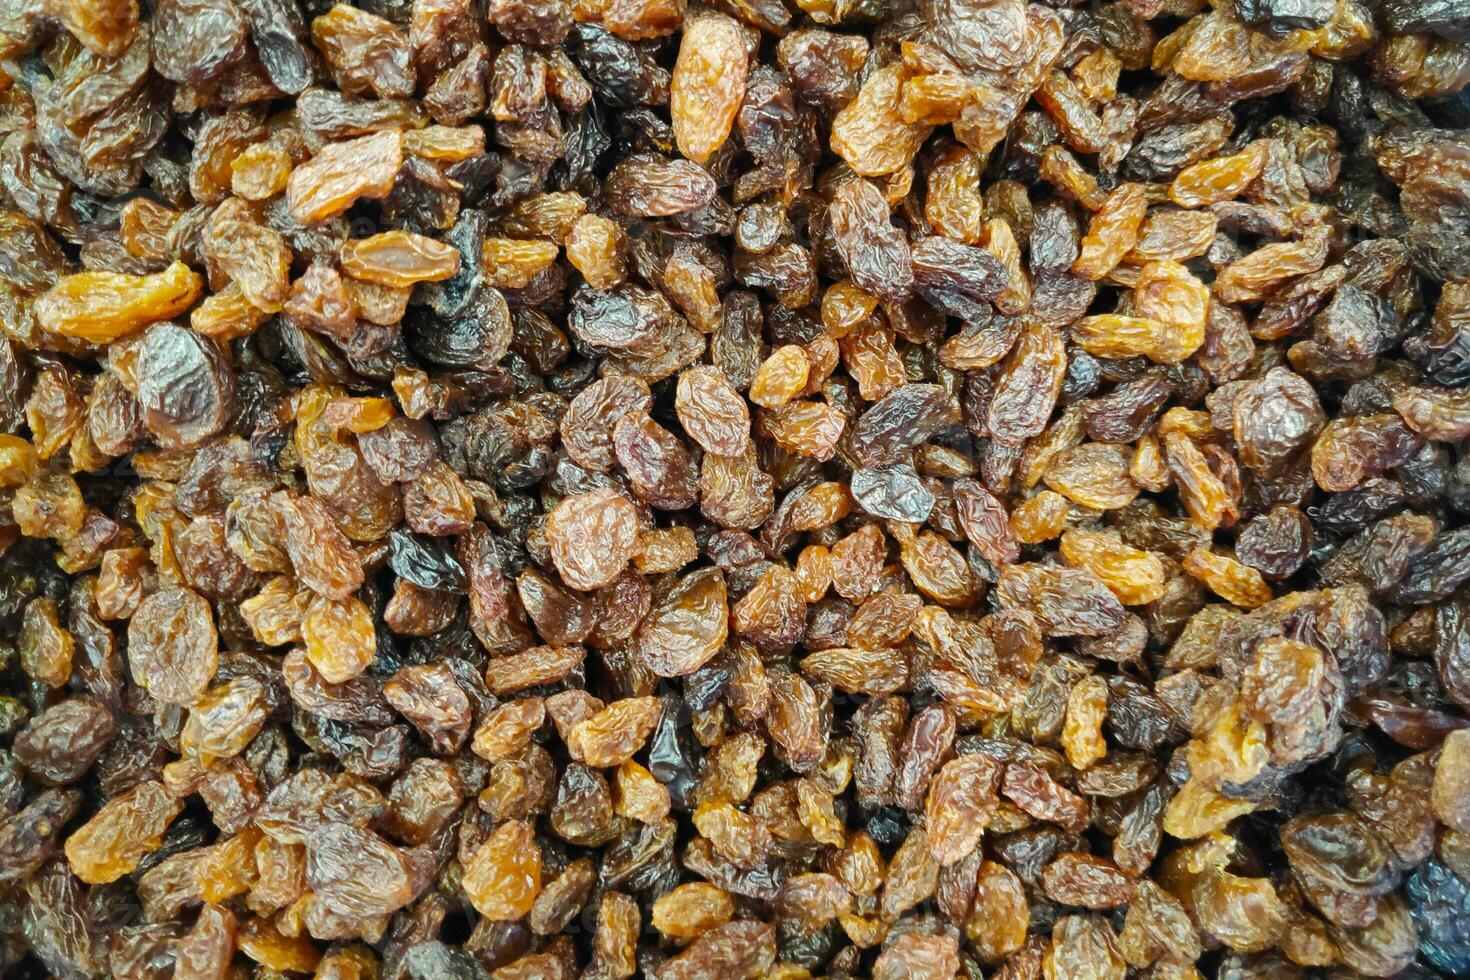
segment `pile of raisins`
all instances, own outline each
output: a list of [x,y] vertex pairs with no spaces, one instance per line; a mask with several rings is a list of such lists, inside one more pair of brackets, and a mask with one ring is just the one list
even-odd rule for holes
[[17,978],[425,980],[801,980],[1115,980],[1470,976],[1470,95],[1470,0],[8,0],[0,10],[0,974]]

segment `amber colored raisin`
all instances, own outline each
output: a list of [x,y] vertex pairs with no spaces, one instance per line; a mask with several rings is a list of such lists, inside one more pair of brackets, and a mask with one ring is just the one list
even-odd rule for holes
[[182,809],[182,803],[169,796],[160,783],[147,780],[127,793],[109,800],[90,820],[70,834],[65,843],[66,856],[72,870],[81,880],[93,884],[112,882],[134,870],[142,858],[158,848],[169,825]]
[[402,137],[395,129],[325,146],[315,156],[292,171],[287,184],[287,198],[292,216],[305,224],[320,222],[340,214],[361,198],[376,199],[385,197],[392,188],[403,159]]
[[437,282],[451,277],[459,271],[460,261],[459,253],[449,245],[410,232],[390,231],[348,243],[341,251],[342,271],[355,278],[391,287],[408,287],[420,282]]
[[488,238],[483,245],[483,261],[489,272],[489,283],[500,288],[526,288],[544,270],[556,260],[560,251],[554,242],[530,239]]
[[138,331],[150,323],[171,318],[187,310],[200,295],[202,286],[199,276],[181,262],[173,262],[164,271],[150,275],[133,275],[111,272],[83,272],[62,278],[36,302],[36,319],[44,329],[63,335],[100,343],[108,343]]
[[1258,571],[1237,561],[1229,556],[1197,548],[1186,555],[1182,563],[1184,570],[1198,578],[1219,595],[1237,605],[1249,608],[1257,607],[1271,600],[1272,592]]
[[623,234],[617,224],[605,217],[587,213],[576,220],[569,231],[565,242],[567,259],[584,277],[594,289],[609,289],[622,281],[625,274],[625,265],[621,250]]
[[1087,233],[1080,242],[1080,253],[1071,271],[1088,279],[1100,279],[1113,269],[1123,257],[1136,246],[1147,207],[1145,191],[1141,185],[1129,183],[1120,186],[1110,194],[1100,209],[1093,215]]
[[686,18],[670,86],[670,111],[676,144],[684,155],[698,163],[705,163],[728,137],[746,88],[747,62],[745,42],[739,23],[725,15],[710,11]]
[[492,921],[517,919],[529,912],[541,889],[542,855],[530,826],[523,822],[511,821],[502,825],[479,846],[466,864],[462,885],[466,895],[479,913]]
[[574,589],[593,590],[611,584],[634,554],[638,538],[638,514],[634,505],[623,495],[611,490],[596,490],[566,498],[548,515],[546,533],[553,560],[564,581]]

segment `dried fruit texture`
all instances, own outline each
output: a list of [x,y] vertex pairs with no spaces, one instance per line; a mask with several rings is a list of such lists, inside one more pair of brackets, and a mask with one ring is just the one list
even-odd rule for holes
[[652,506],[665,510],[681,510],[693,504],[697,498],[697,478],[692,455],[679,439],[648,416],[629,413],[618,420],[613,432],[613,447],[616,458],[638,498]]
[[1060,855],[1044,869],[1042,876],[1042,886],[1048,897],[1062,904],[1079,907],[1099,909],[1115,907],[1127,903],[1133,891],[1133,884],[1110,860],[1073,852]]
[[85,824],[70,834],[65,843],[65,854],[72,872],[83,881],[92,884],[107,884],[133,871],[144,857],[159,847],[170,824],[182,809],[182,803],[168,794],[161,783],[146,780],[128,792],[109,801]]
[[1089,5],[973,0],[864,5],[764,0],[25,0],[0,32],[0,653],[0,972],[82,976],[570,977],[1240,977],[1470,975],[1470,461],[1470,137],[1463,128],[1470,16],[1461,0],[1131,0]]
[[705,11],[687,18],[683,23],[679,51],[670,82],[670,112],[676,145],[684,156],[703,165],[728,137],[745,94],[748,61],[742,28],[734,19],[714,11]]
[[1392,405],[1408,426],[1423,438],[1434,441],[1455,442],[1470,435],[1470,409],[1465,392],[1449,389],[1410,388],[1394,395]]
[[395,129],[350,140],[327,144],[309,160],[293,169],[287,184],[287,200],[291,216],[303,224],[314,224],[339,215],[361,199],[377,199],[385,197],[391,190],[403,161],[402,137]]
[[639,518],[637,509],[625,496],[611,489],[600,489],[570,496],[562,500],[547,516],[545,540],[564,583],[575,589],[590,591],[611,585],[637,551]]
[[573,399],[561,421],[560,431],[566,453],[577,463],[587,469],[600,472],[611,469],[616,463],[613,434],[616,424],[624,415],[648,411],[652,404],[647,384],[635,378],[614,376],[591,383]]
[[985,206],[981,186],[982,159],[976,154],[960,146],[948,145],[938,154],[929,172],[925,210],[925,215],[938,233],[954,240],[980,245],[985,225]]
[[135,333],[151,323],[172,318],[186,311],[201,296],[202,282],[198,275],[181,262],[173,262],[163,271],[145,276],[106,271],[84,272],[62,277],[35,302],[36,323],[44,330],[94,343],[106,344]]
[[170,0],[157,6],[150,25],[158,41],[153,54],[153,65],[162,76],[177,82],[204,82],[244,56],[245,18],[233,3],[221,3],[217,0]]
[[1188,166],[1176,176],[1169,188],[1169,199],[1183,208],[1201,208],[1239,197],[1261,173],[1267,162],[1266,143],[1256,142],[1237,154],[1210,159]]
[[1139,271],[1133,294],[1135,311],[1140,315],[1161,325],[1158,337],[1151,349],[1145,352],[1154,361],[1165,364],[1178,363],[1196,352],[1205,342],[1209,310],[1209,289],[1178,262],[1162,261],[1145,263]]
[[1397,415],[1384,414],[1335,419],[1323,428],[1311,449],[1311,469],[1318,486],[1333,493],[1352,490],[1368,478],[1406,461],[1419,447],[1420,441]]
[[1122,604],[1097,575],[1085,569],[1052,568],[1033,564],[1018,564],[1005,567],[996,588],[996,596],[1003,608],[1025,609],[1034,614],[1046,630],[1056,635],[1102,636],[1121,626],[1125,616]]
[[663,935],[677,939],[692,939],[731,920],[735,909],[734,900],[730,894],[715,886],[704,882],[691,882],[679,886],[655,901],[652,912],[652,925]]
[[743,455],[750,445],[750,420],[747,406],[721,369],[711,366],[697,366],[687,370],[680,375],[676,391],[676,412],[686,433],[707,453],[730,457]]
[[201,235],[200,250],[209,264],[221,274],[231,280],[249,304],[265,312],[279,312],[288,294],[291,251],[281,234],[257,223],[247,209],[227,202],[216,209]]
[[341,683],[355,677],[368,667],[376,655],[376,635],[371,613],[361,601],[352,596],[340,600],[317,595],[309,602],[301,622],[301,633],[308,658],[328,683]]
[[515,289],[525,288],[532,283],[537,275],[552,265],[560,251],[554,242],[534,240],[521,240],[505,238],[492,238],[486,240],[483,246],[483,260],[490,274],[489,282],[498,288]]
[[275,511],[280,521],[278,533],[284,550],[301,582],[324,597],[344,600],[362,585],[364,575],[361,561],[346,535],[339,529],[331,514],[321,502],[311,497],[291,497],[284,494],[274,499]]
[[215,673],[218,661],[218,642],[212,610],[207,600],[187,588],[164,588],[144,598],[128,626],[128,660],[133,677],[147,692],[160,701],[180,706],[191,706],[204,692]]
[[1183,569],[1198,579],[1223,598],[1239,606],[1253,608],[1263,605],[1273,599],[1273,593],[1258,571],[1228,556],[1196,547],[1180,562]]
[[907,298],[912,288],[914,277],[908,244],[902,232],[891,223],[889,205],[879,188],[871,181],[858,178],[844,182],[835,192],[828,214],[831,231],[839,253],[855,286],[870,294],[892,302],[900,302]]
[[996,793],[1001,767],[992,759],[979,755],[964,755],[945,764],[935,775],[928,791],[925,810],[931,853],[941,866],[952,865],[966,858],[976,848],[998,802]]
[[808,381],[811,363],[805,351],[799,345],[789,344],[776,349],[760,364],[750,384],[748,396],[752,402],[763,407],[774,408],[789,402],[804,390]]
[[889,864],[880,898],[879,913],[886,922],[896,921],[901,914],[932,895],[938,881],[939,867],[932,857],[926,833],[922,828],[915,828],[903,840]]
[[313,972],[321,960],[320,954],[305,935],[289,936],[282,933],[274,919],[266,917],[256,917],[245,921],[237,935],[237,943],[240,951],[266,969],[279,971],[304,972]]
[[180,748],[184,755],[207,767],[216,761],[238,755],[260,731],[268,714],[265,686],[252,678],[242,676],[210,690],[192,706],[189,717],[180,736]]
[[1027,439],[1041,434],[1054,408],[1065,378],[1066,358],[1063,340],[1053,328],[1037,324],[1023,330],[999,372],[988,409],[987,428],[993,437],[1004,445],[1019,446]]
[[614,287],[623,280],[625,273],[624,259],[621,252],[623,233],[620,227],[608,218],[588,213],[577,219],[568,232],[565,243],[567,261],[579,272],[594,289],[604,290]]
[[1220,272],[1214,285],[1214,292],[1221,300],[1231,303],[1248,302],[1262,298],[1275,290],[1287,279],[1316,272],[1326,260],[1328,247],[1326,230],[1314,227],[1305,232],[1299,240],[1268,244],[1232,263]]
[[1076,567],[1086,569],[1107,585],[1124,605],[1146,605],[1161,598],[1165,594],[1166,570],[1158,555],[1129,546],[1115,533],[1073,529],[1063,533],[1060,540],[1060,551],[1069,563]]
[[973,479],[966,477],[955,481],[952,488],[958,522],[966,537],[983,556],[994,565],[1002,566],[1018,559],[1020,552],[1019,544],[1010,528],[1009,517],[1003,504],[985,487]]
[[865,176],[882,176],[900,170],[911,162],[931,130],[931,124],[905,122],[901,106],[904,69],[900,64],[881,68],[868,76],[854,99],[838,112],[832,123],[831,148],[858,174]]
[[800,584],[793,572],[780,565],[773,565],[759,578],[748,592],[731,610],[731,627],[764,650],[777,650],[789,648],[799,639],[806,613],[806,605],[800,594]]
[[1105,920],[1074,915],[1061,917],[1054,925],[1050,942],[1042,962],[1042,976],[1049,980],[1060,980],[1064,977],[1077,976],[1089,976],[1101,978],[1121,978],[1127,974],[1126,964],[1117,947],[1117,938]]
[[235,195],[246,200],[255,201],[268,200],[285,189],[293,166],[292,158],[283,148],[263,143],[248,148],[240,153],[231,163],[231,189]]
[[506,921],[519,919],[529,913],[542,888],[542,854],[530,825],[521,821],[509,821],[498,828],[480,845],[466,863],[461,886],[477,912],[491,921]]
[[1193,520],[1209,529],[1217,528],[1230,513],[1231,503],[1225,486],[1209,466],[1207,458],[1184,432],[1171,431],[1164,438],[1165,455],[1170,473],[1173,477],[1182,503]]
[[1280,473],[1323,428],[1323,413],[1316,394],[1304,379],[1284,368],[1276,367],[1259,379],[1246,383],[1232,403],[1232,428],[1242,462],[1252,469],[1268,474]]
[[1118,314],[1099,314],[1084,318],[1074,326],[1073,335],[1078,345],[1089,353],[1102,357],[1118,359],[1152,354],[1160,348],[1164,327],[1162,323],[1151,318]]
[[714,198],[716,187],[713,178],[699,166],[686,160],[670,159],[650,154],[640,154],[626,159],[614,168],[604,185],[604,193],[617,212],[628,217],[667,217],[684,214],[705,207]]
[[27,676],[52,688],[59,688],[65,685],[71,674],[76,645],[74,639],[60,624],[56,601],[39,596],[26,605],[19,635],[16,644],[22,669]]
[[34,717],[16,734],[13,746],[14,758],[36,778],[50,785],[62,785],[74,782],[83,776],[115,735],[117,726],[107,708],[95,699],[80,697],[62,701]]
[[404,288],[423,282],[437,282],[453,277],[460,269],[460,253],[449,245],[411,232],[389,231],[347,243],[340,252],[342,272],[357,279],[390,287]]
[[104,58],[110,59],[121,55],[131,44],[138,30],[139,12],[135,0],[80,0],[74,3],[48,3],[41,5],[45,13],[59,18],[63,26],[89,50]]
[[1026,942],[1029,905],[1023,883],[1006,865],[985,859],[978,869],[976,889],[972,913],[965,927],[968,939],[982,962],[993,963],[1021,949]]
[[874,963],[872,976],[877,980],[899,980],[904,977],[918,976],[953,977],[959,970],[960,960],[955,939],[947,935],[923,935],[914,931],[903,934],[887,947]]
[[1012,763],[1007,767],[1000,792],[1023,811],[1037,820],[1057,824],[1073,833],[1087,825],[1091,810],[1087,799],[1074,793],[1057,783],[1046,771],[1031,763]]
[[1060,451],[1045,470],[1044,479],[1047,485],[1078,505],[1101,511],[1124,508],[1138,495],[1138,489],[1130,474],[1130,457],[1121,447],[1106,443],[1087,443]]
[[1141,226],[1147,211],[1147,195],[1142,185],[1127,182],[1110,193],[1101,208],[1092,216],[1087,233],[1081,240],[1079,254],[1071,269],[1074,273],[1088,279],[1097,280],[1105,276],[1138,244]]
[[569,751],[587,765],[596,768],[607,768],[621,765],[640,749],[652,731],[660,711],[660,703],[655,697],[639,697],[617,701],[573,727],[566,737]]
[[1068,761],[1074,769],[1083,771],[1106,756],[1107,747],[1102,734],[1102,727],[1108,711],[1108,691],[1104,681],[1095,675],[1084,678],[1075,685],[1068,696],[1065,719],[1061,739]]
[[311,39],[328,63],[340,90],[353,95],[371,88],[381,99],[411,95],[415,86],[410,62],[411,52],[408,35],[389,21],[345,4],[339,3],[311,22]]
[[724,644],[728,634],[729,611],[724,576],[716,569],[705,569],[686,576],[652,609],[639,628],[636,639],[638,654],[649,670],[661,677],[678,677],[694,672],[716,655]]
[[1437,818],[1445,825],[1463,833],[1470,832],[1470,805],[1467,801],[1466,790],[1470,775],[1470,731],[1462,729],[1451,733],[1444,739],[1436,764],[1431,799],[1431,805]]

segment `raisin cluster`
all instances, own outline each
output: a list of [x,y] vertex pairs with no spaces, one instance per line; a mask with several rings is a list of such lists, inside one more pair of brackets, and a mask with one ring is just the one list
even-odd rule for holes
[[21,978],[421,980],[841,980],[1276,980],[1470,976],[1470,101],[1470,1],[1432,0],[12,0],[0,6],[0,973]]

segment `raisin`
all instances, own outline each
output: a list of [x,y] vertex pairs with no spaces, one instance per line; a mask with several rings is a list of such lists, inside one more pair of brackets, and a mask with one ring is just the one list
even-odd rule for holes
[[1147,202],[1143,187],[1137,184],[1123,184],[1111,193],[1092,218],[1087,233],[1080,242],[1080,252],[1072,268],[1072,272],[1089,279],[1100,279],[1113,269],[1123,257],[1137,245],[1142,224],[1147,208]]
[[404,32],[387,20],[339,3],[311,22],[310,31],[313,43],[326,60],[339,87],[343,92],[355,94],[371,88],[380,98],[400,97],[412,94],[414,82],[410,60],[409,39]]
[[192,705],[205,690],[216,669],[218,661],[217,637],[213,615],[207,600],[186,588],[164,588],[144,598],[128,626],[128,658],[132,674],[152,696],[162,701],[183,706]]
[[929,832],[929,844],[935,860],[946,866],[962,860],[978,845],[981,835],[991,816],[990,811],[999,803],[996,793],[1001,767],[993,759],[979,755],[964,755],[946,764],[935,775],[928,791],[926,806],[926,821]]
[[895,65],[876,70],[863,83],[856,97],[837,114],[832,123],[832,149],[857,173],[864,176],[878,176],[898,171],[911,161],[932,127],[926,124],[905,122],[901,110],[900,101],[903,78],[901,66]]
[[594,289],[605,290],[618,285],[625,276],[625,264],[622,252],[623,233],[616,223],[605,217],[589,214],[579,217],[568,232],[565,243],[567,259],[583,276]]
[[311,159],[293,170],[287,183],[287,198],[291,216],[303,224],[319,223],[340,214],[361,198],[376,199],[385,197],[392,188],[403,159],[402,138],[397,131],[389,130],[384,132],[326,145]]
[[705,569],[684,577],[650,613],[638,630],[637,647],[639,655],[654,673],[666,677],[687,675],[697,670],[717,654],[727,638],[728,607],[724,579],[717,569]]
[[16,734],[12,749],[14,757],[35,777],[51,785],[64,785],[79,780],[98,758],[117,730],[116,722],[107,708],[95,699],[80,697],[59,702],[32,719]]
[[453,277],[460,269],[460,254],[449,245],[410,232],[391,231],[346,243],[341,252],[340,257],[342,271],[357,279],[392,287],[408,287],[420,282],[437,282]]
[[708,453],[730,457],[743,455],[750,444],[749,413],[743,401],[723,373],[718,368],[710,366],[695,366],[681,373],[676,392],[676,408],[684,431]]
[[914,280],[909,247],[903,235],[891,224],[889,207],[880,190],[870,181],[859,178],[843,183],[835,192],[828,213],[828,220],[837,249],[855,286],[870,294],[892,302],[901,302],[909,296]]
[[187,310],[201,294],[201,279],[183,263],[173,262],[162,272],[149,275],[131,275],[114,272],[82,272],[62,278],[36,301],[36,319],[42,328],[62,335],[99,343],[108,343],[135,333],[150,323],[171,318]]
[[638,511],[624,496],[612,490],[596,490],[566,498],[548,515],[546,527],[547,542],[558,570],[567,584],[576,589],[593,590],[612,584],[633,556],[637,540]]
[[697,163],[704,164],[728,137],[746,88],[747,64],[745,41],[738,23],[731,18],[715,12],[707,12],[684,21],[679,51],[670,84],[670,110],[676,144],[684,155]]
[[466,865],[462,886],[466,895],[479,913],[493,921],[518,919],[530,911],[541,890],[542,854],[529,825],[518,821],[511,821],[502,825],[479,846]]
[[83,881],[93,884],[112,882],[134,870],[145,856],[158,849],[169,826],[182,809],[182,804],[167,793],[161,783],[148,781],[110,800],[87,822],[69,835],[64,846],[67,860],[74,874]]
[[707,205],[715,195],[716,187],[713,178],[694,163],[647,154],[640,154],[628,158],[618,164],[608,176],[604,189],[607,199],[618,213],[631,217],[666,217],[694,211]]

